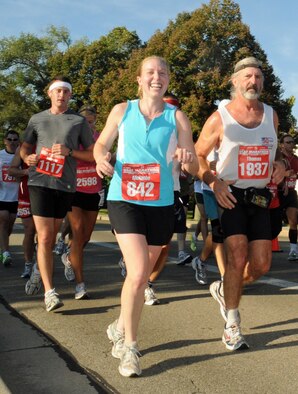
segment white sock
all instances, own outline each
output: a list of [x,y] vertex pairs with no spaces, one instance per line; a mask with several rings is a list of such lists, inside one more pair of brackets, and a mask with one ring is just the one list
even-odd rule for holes
[[235,322],[238,323],[239,323],[239,313],[238,308],[236,309],[231,309],[227,310],[227,320],[226,327],[228,328],[232,326]]

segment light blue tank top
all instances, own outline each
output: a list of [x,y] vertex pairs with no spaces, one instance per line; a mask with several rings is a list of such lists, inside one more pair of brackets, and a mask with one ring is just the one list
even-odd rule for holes
[[[153,119],[149,125],[146,125],[146,121],[139,108],[139,100],[128,101],[126,110],[122,120],[119,126],[119,134],[115,170],[110,185],[107,200],[124,201],[141,205],[152,206],[163,206],[172,205],[174,200],[173,185],[173,155],[177,147],[178,136],[175,117],[176,107],[166,103],[162,114],[158,117]],[[124,196],[122,188],[123,184],[123,164],[125,169],[130,164],[145,164],[159,165],[160,177],[159,198],[154,200],[140,199],[132,198]],[[139,185],[137,193],[142,189],[143,185]]]

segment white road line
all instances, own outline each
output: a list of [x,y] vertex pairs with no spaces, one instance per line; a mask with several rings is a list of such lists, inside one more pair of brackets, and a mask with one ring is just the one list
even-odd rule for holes
[[[262,278],[255,282],[256,283],[262,283],[274,286],[279,287],[283,290],[298,290],[298,283],[296,282],[288,281],[274,278],[270,277],[263,276]],[[94,240],[90,240],[89,242],[97,246],[105,247],[116,250],[120,250],[118,245],[116,244],[100,242]],[[208,265],[208,271],[214,272],[218,273],[218,268],[215,266]],[[170,262],[174,262],[176,259],[171,257],[167,257]]]

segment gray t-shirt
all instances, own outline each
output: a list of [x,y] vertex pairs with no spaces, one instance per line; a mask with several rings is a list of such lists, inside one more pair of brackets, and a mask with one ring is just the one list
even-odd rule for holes
[[[62,114],[56,115],[52,114],[49,109],[32,116],[25,131],[24,138],[24,142],[28,143],[32,145],[36,145],[36,153],[39,155],[43,147],[51,149],[52,145],[56,143],[64,145],[71,149],[78,150],[80,145],[87,148],[94,143],[92,133],[88,123],[84,117],[69,109]],[[29,167],[29,175],[28,186],[40,186],[52,189],[69,192],[75,192],[76,188],[76,159],[72,157],[66,156],[61,178],[41,173],[36,171],[36,167]]]

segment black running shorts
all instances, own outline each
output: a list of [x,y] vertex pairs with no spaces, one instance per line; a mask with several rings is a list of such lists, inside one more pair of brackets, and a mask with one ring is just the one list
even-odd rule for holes
[[107,203],[110,222],[113,230],[118,234],[143,234],[146,238],[148,245],[167,245],[172,237],[174,229],[174,207],[173,205],[161,207],[156,207],[140,205],[122,201],[108,201]]
[[32,215],[52,218],[61,219],[65,217],[68,211],[71,211],[71,207],[74,194],[75,193],[71,193],[48,188],[36,186],[29,186],[29,191]]

